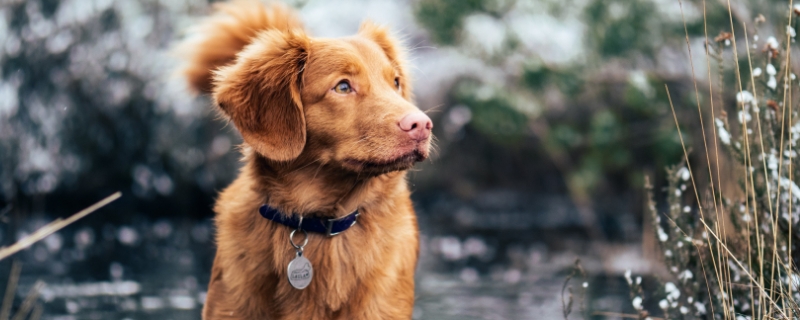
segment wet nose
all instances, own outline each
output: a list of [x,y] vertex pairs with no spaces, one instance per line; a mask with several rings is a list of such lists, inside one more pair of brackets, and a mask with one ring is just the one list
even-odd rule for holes
[[407,133],[411,139],[419,141],[425,140],[430,136],[432,127],[432,122],[429,117],[420,111],[415,111],[404,116],[398,123],[400,129]]

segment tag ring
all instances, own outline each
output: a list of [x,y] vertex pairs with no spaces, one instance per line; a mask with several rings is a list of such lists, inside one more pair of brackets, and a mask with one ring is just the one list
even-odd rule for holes
[[[305,230],[299,229],[295,229],[290,233],[290,237],[289,239],[292,246],[296,249],[302,251],[304,246],[308,243],[308,234]],[[304,235],[304,239],[302,245],[298,245],[293,241],[293,237],[296,231],[298,231],[298,230],[302,231]]]

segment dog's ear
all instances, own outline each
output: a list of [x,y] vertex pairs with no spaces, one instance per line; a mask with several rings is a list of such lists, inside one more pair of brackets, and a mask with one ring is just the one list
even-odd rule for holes
[[397,71],[399,75],[402,92],[403,97],[409,101],[413,98],[412,93],[410,73],[407,71],[406,60],[406,50],[398,40],[392,36],[387,28],[369,21],[365,21],[360,26],[358,34],[366,38],[375,42],[384,52],[393,66]]
[[302,31],[296,30],[285,31],[269,30],[260,33],[255,40],[238,54],[233,64],[215,71],[213,97],[219,107],[232,121],[239,130],[245,142],[261,155],[276,161],[287,161],[295,159],[303,150],[306,140],[306,126],[301,98],[302,72],[308,57],[309,39]]

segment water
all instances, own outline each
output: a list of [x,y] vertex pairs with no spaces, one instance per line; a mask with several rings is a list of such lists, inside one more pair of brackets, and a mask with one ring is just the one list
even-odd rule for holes
[[[86,221],[80,221],[14,256],[23,265],[14,305],[19,306],[38,279],[47,284],[40,292],[39,303],[43,309],[43,319],[199,319],[202,308],[214,253],[212,221],[174,218],[151,220],[140,218],[130,224],[110,224],[100,216]],[[556,229],[537,229],[534,225],[521,230],[504,226],[484,228],[448,228],[437,220],[457,219],[461,205],[447,211],[439,206],[440,215],[427,215],[420,209],[421,253],[417,276],[415,319],[562,319],[561,288],[576,257],[582,257],[584,266],[590,273],[588,279],[573,279],[576,298],[572,319],[580,319],[581,286],[584,280],[589,287],[586,295],[593,310],[631,313],[626,286],[619,276],[621,271],[598,255],[586,241],[571,235],[567,226]],[[17,238],[45,223],[46,219],[31,219],[22,226]],[[9,275],[11,263],[3,260],[0,264],[0,274]],[[629,251],[622,250],[620,257],[625,261]],[[6,277],[0,277],[0,286],[6,286]],[[473,209],[472,214],[482,215],[479,209]]]

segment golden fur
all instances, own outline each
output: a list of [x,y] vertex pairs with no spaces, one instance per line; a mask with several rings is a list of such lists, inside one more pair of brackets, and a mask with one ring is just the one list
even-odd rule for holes
[[[364,23],[356,35],[338,39],[311,38],[305,34],[297,17],[283,5],[239,1],[216,5],[214,14],[197,28],[198,36],[183,43],[179,49],[187,64],[185,73],[194,89],[211,94],[221,112],[231,120],[243,136],[245,165],[237,179],[220,194],[215,205],[218,247],[203,313],[205,319],[410,319],[414,301],[414,273],[418,256],[418,229],[406,181],[406,170],[428,156],[429,138],[418,140],[409,139],[397,128],[400,117],[419,110],[412,102],[410,83],[401,48],[385,29],[370,23]],[[311,233],[304,254],[312,263],[315,272],[311,284],[304,290],[293,289],[286,279],[286,266],[296,255],[289,243],[290,228],[265,219],[258,214],[258,208],[265,203],[283,212],[307,216],[340,217],[358,209],[361,213],[355,226],[334,237]],[[351,94],[340,94],[331,90],[345,78],[354,90]]]

